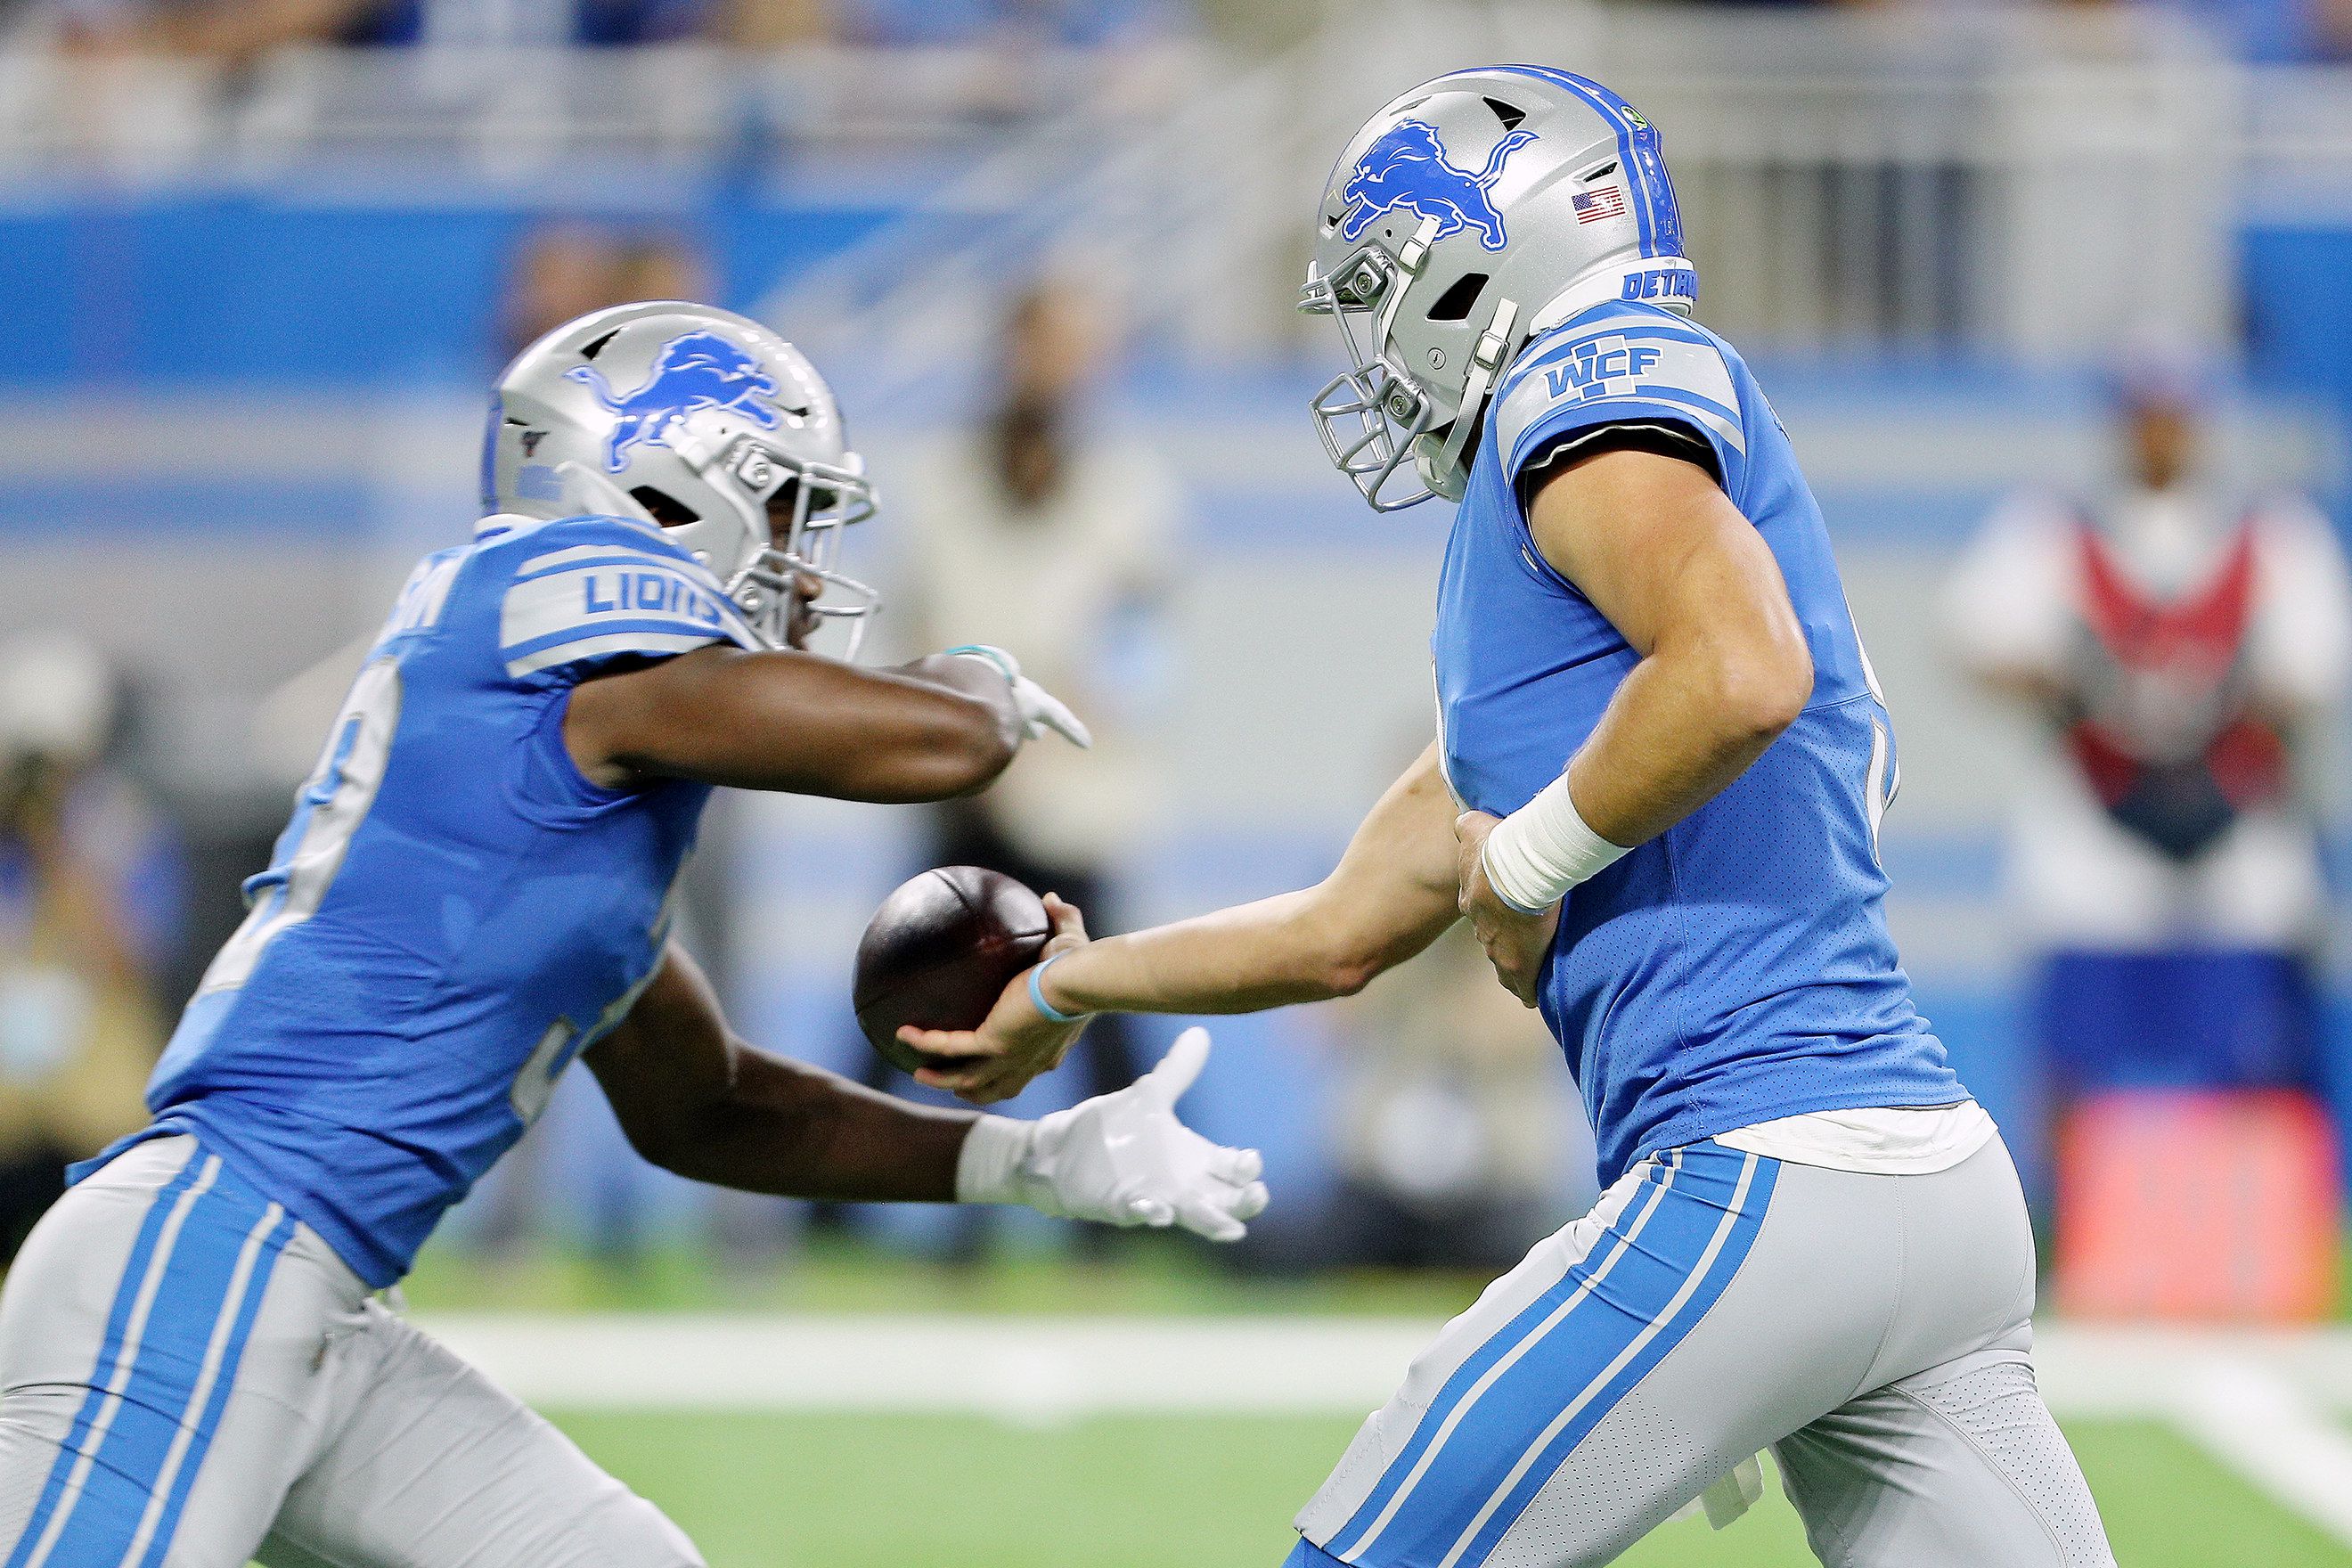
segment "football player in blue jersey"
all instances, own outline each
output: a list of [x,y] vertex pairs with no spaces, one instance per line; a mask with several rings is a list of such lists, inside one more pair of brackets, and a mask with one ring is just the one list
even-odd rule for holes
[[522,1133],[571,1060],[584,1058],[641,1153],[682,1175],[753,1191],[845,1200],[1024,1202],[1055,1215],[1236,1237],[1265,1202],[1255,1153],[1208,1144],[1171,1112],[1207,1048],[1196,1031],[1139,1084],[1032,1123],[916,1107],[754,1049],[731,1035],[693,962],[669,940],[671,893],[713,784],[884,801],[935,800],[986,786],[1027,740],[1085,730],[997,649],[968,648],[877,671],[800,649],[819,617],[866,616],[874,597],[834,567],[841,531],[872,509],[827,388],[795,350],[751,320],[670,301],[621,307],[572,321],[526,350],[501,379],[486,437],[484,519],[472,542],[419,563],[369,653],[267,870],[247,884],[250,913],[208,969],[150,1084],[153,1124],[87,1164],[35,1232],[0,1296],[0,1533],[14,1568],[275,1568],[698,1564],[686,1538],[546,1424],[380,1302],[447,1207]]
[[923,1076],[987,1101],[1053,1063],[1089,1011],[1240,1012],[1350,993],[1467,915],[1510,989],[1540,1012],[1564,1047],[1594,1126],[1606,1192],[1595,1210],[1543,1243],[1443,1333],[1297,1519],[1301,1568],[1531,1568],[1605,1563],[1694,1499],[1724,1521],[1755,1495],[1754,1453],[1771,1446],[1816,1553],[1842,1568],[2104,1568],[2112,1562],[2092,1497],[2036,1389],[2030,1352],[2035,1258],[2011,1159],[1916,1008],[1883,917],[1877,828],[1897,783],[1894,733],[1847,607],[1822,521],[1776,416],[1737,352],[1689,318],[1697,292],[1656,130],[1607,88],[1558,69],[1500,66],[1440,77],[1389,104],[1349,144],[1325,192],[1305,306],[1339,318],[1352,360],[1315,406],[1332,459],[1382,512],[1437,495],[1456,502],[1435,607],[1439,739],[1374,808],[1329,879],[1312,889],[1059,952],[1013,986],[977,1034],[908,1034],[912,1044],[992,1058]]

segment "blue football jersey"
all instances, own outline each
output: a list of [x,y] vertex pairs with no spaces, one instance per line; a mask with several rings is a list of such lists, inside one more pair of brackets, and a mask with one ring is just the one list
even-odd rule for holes
[[356,679],[268,868],[247,884],[248,916],[212,963],[148,1086],[155,1123],[136,1138],[187,1131],[317,1231],[371,1285],[396,1280],[445,1210],[520,1135],[571,1059],[623,1016],[655,970],[670,924],[669,898],[709,789],[676,780],[621,792],[594,785],[573,765],[561,730],[574,683],[614,660],[658,658],[717,642],[759,646],[712,576],[650,524],[603,516],[548,522],[494,516],[469,545],[430,555],[415,568]]
[[1876,831],[1897,777],[1892,728],[1852,621],[1823,522],[1778,420],[1740,357],[1706,329],[1653,305],[1609,301],[1530,340],[1497,387],[1446,550],[1433,643],[1444,769],[1465,805],[1500,816],[1518,808],[1561,772],[1638,658],[1613,626],[1537,551],[1517,498],[1517,476],[1563,436],[1604,424],[1674,425],[1706,438],[1725,489],[1773,551],[1809,642],[1817,684],[1804,712],[1738,781],[1688,817],[1570,892],[1542,982],[1540,1011],[1568,1052],[1595,1130],[1604,1184],[1647,1153],[1773,1118],[1816,1110],[1949,1103],[1968,1098],[1918,1013],[1885,922]]

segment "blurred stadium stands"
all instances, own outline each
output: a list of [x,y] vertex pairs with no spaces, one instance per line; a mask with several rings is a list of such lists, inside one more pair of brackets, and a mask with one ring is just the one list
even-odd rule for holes
[[[1706,317],[1757,357],[1835,528],[1854,605],[1903,730],[1906,790],[1885,831],[1897,930],[1927,1007],[2044,1193],[2042,1089],[2020,1036],[2020,936],[2000,908],[1998,823],[2031,737],[1969,689],[1935,642],[1934,590],[1957,546],[2005,490],[2103,479],[2105,366],[2153,342],[2208,358],[2232,471],[2317,492],[2345,519],[2342,455],[2352,383],[2352,71],[2239,58],[2208,18],[2137,5],[1737,9],[1496,4],[1286,7],[1273,24],[1236,7],[974,7],[962,31],[859,22],[734,35],[803,41],[749,50],[701,35],[625,48],[422,41],[417,47],[98,48],[33,4],[0,17],[0,625],[79,631],[130,668],[148,694],[139,771],[181,820],[199,882],[178,963],[181,991],[234,914],[231,881],[257,864],[305,757],[305,693],[337,685],[335,651],[371,626],[410,561],[471,522],[481,385],[513,342],[522,258],[554,227],[623,249],[653,246],[808,346],[835,384],[884,491],[987,402],[974,370],[1008,294],[1047,268],[1086,276],[1128,324],[1115,420],[1158,448],[1183,487],[1182,570],[1122,679],[1171,776],[1119,857],[1125,916],[1139,922],[1318,876],[1427,710],[1425,636],[1440,520],[1370,517],[1328,469],[1300,406],[1336,349],[1288,310],[1316,185],[1344,133],[1402,83],[1496,56],[1564,61],[1616,82],[1665,130],[1706,290]],[[705,921],[746,1031],[785,1050],[855,1067],[845,957],[866,911],[921,850],[908,814],[766,798],[736,802],[715,826]],[[1205,1131],[1265,1146],[1290,1224],[1310,1226],[1338,1180],[1330,1121],[1348,1020],[1303,1012],[1228,1021],[1198,1106]],[[689,1224],[706,1205],[626,1166],[591,1091],[572,1084],[548,1130],[557,1227],[603,1236]],[[2330,1066],[2352,1105],[2352,1016],[2336,994]],[[904,546],[887,514],[852,550],[862,568]]]

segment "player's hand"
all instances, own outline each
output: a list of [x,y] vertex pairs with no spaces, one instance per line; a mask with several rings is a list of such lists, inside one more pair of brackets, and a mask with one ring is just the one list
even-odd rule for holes
[[1528,915],[1504,902],[1489,882],[1482,859],[1486,840],[1501,818],[1473,810],[1457,818],[1459,909],[1471,923],[1504,985],[1527,1006],[1535,1007],[1542,967],[1558,929],[1561,911],[1557,902],[1539,914]]
[[1029,740],[1041,740],[1049,731],[1059,734],[1084,750],[1092,746],[1091,731],[1065,703],[1022,672],[1017,660],[1009,651],[989,645],[970,645],[949,651],[955,656],[978,659],[993,666],[1007,679],[1018,717]]
[[[1085,1026],[1085,1020],[1059,1024],[1039,1013],[1030,997],[1028,971],[1013,978],[977,1031],[925,1030],[910,1026],[900,1028],[898,1039],[920,1052],[943,1058],[975,1058],[983,1059],[920,1069],[913,1076],[919,1083],[950,1091],[973,1104],[993,1104],[1019,1093],[1032,1079],[1058,1066]],[[1049,891],[1044,900],[1054,931],[1040,954],[1040,963],[1082,945],[1088,940],[1081,910]]]
[[1258,1152],[1217,1145],[1182,1124],[1172,1108],[1198,1077],[1210,1052],[1207,1030],[1193,1026],[1181,1034],[1158,1067],[1128,1088],[1025,1124],[985,1117],[974,1134],[992,1142],[1026,1131],[1025,1144],[1004,1154],[987,1147],[975,1151],[974,1171],[960,1173],[960,1197],[1023,1202],[1048,1215],[1128,1226],[1181,1226],[1216,1242],[1238,1241],[1268,1201]]
[[792,575],[789,585],[790,605],[786,624],[785,641],[789,647],[804,650],[810,638],[824,622],[814,606],[824,587],[823,580],[807,571],[796,571]]

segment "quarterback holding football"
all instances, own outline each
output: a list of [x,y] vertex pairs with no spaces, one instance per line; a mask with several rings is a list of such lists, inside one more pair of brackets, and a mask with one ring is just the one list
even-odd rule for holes
[[1561,70],[1506,65],[1443,76],[1398,98],[1357,132],[1325,188],[1304,305],[1339,321],[1351,357],[1314,408],[1331,458],[1382,512],[1436,496],[1454,504],[1435,609],[1438,739],[1374,808],[1320,886],[1186,921],[1066,948],[1027,973],[978,1032],[910,1032],[943,1063],[923,1076],[985,1101],[1050,1066],[1091,1011],[1238,1012],[1349,993],[1467,916],[1507,985],[1542,1015],[1568,1055],[1596,1133],[1605,1194],[1591,1213],[1545,1241],[1441,1334],[1297,1519],[1299,1568],[1549,1568],[1605,1563],[1703,1492],[1718,1518],[1752,1498],[1752,1454],[1772,1446],[1817,1555],[1840,1568],[2106,1568],[2113,1563],[2091,1495],[2037,1388],[2030,1353],[2035,1262],[2021,1187],[2000,1138],[1916,1010],[1885,922],[1877,832],[1898,780],[1894,729],[1847,606],[1822,518],[1769,401],[1737,352],[1690,317],[1698,291],[1656,129],[1606,87]]

